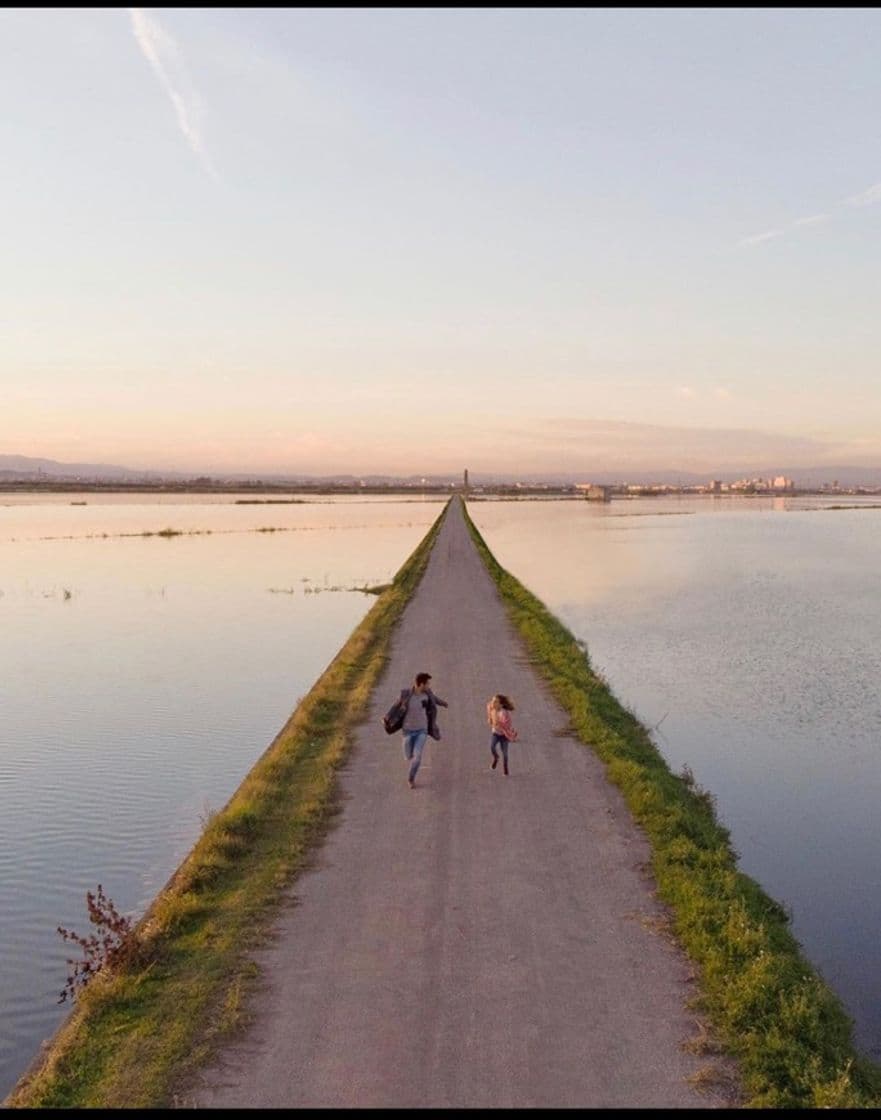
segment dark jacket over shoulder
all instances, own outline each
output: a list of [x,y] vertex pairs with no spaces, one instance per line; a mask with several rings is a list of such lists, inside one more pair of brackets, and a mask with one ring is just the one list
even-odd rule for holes
[[[440,740],[441,734],[437,722],[437,707],[448,707],[448,703],[436,695],[429,689],[425,689],[424,694],[427,698],[428,702],[426,710],[428,729],[428,735],[436,740]],[[412,688],[401,689],[399,704],[404,712],[413,689]]]
[[440,740],[441,734],[437,722],[437,710],[439,706],[444,708],[448,707],[447,702],[434,694],[430,689],[426,689],[426,693],[429,701],[427,710],[428,728],[428,735],[436,740]]

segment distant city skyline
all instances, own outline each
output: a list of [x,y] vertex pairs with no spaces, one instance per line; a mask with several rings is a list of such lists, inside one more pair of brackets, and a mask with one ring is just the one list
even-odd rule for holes
[[0,10],[0,82],[12,111],[3,119],[3,329],[0,333],[0,453],[193,473],[418,474],[606,473],[786,471],[797,465],[881,469],[881,314],[881,161],[875,140],[881,97],[881,9],[550,9],[46,8]]
[[121,464],[67,463],[34,457],[0,455],[0,487],[20,484],[27,480],[50,486],[55,482],[66,484],[76,481],[105,484],[122,483],[224,483],[229,482],[329,484],[424,484],[478,488],[485,485],[520,483],[542,485],[644,485],[719,488],[726,490],[750,483],[757,483],[782,492],[790,489],[832,487],[881,487],[881,467],[856,467],[839,464],[827,468],[804,466],[788,469],[771,469],[756,473],[735,470],[718,472],[714,475],[666,468],[628,473],[605,468],[598,469],[590,476],[569,471],[543,472],[472,472],[468,467],[460,471],[419,474],[388,474],[377,472],[317,474],[306,472],[183,472],[128,468]]

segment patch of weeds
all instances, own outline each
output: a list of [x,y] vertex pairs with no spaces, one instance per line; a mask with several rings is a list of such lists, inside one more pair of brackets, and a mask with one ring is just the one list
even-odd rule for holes
[[64,940],[79,945],[83,953],[82,960],[68,959],[67,963],[72,968],[58,1001],[63,1004],[68,998],[75,999],[77,994],[101,971],[129,960],[134,954],[134,942],[131,936],[133,926],[131,919],[119,913],[112,901],[107,897],[99,883],[96,894],[88,891],[86,897],[89,922],[96,927],[96,932],[88,936],[79,935],[65,927],[58,926],[57,930]]
[[699,785],[696,780],[693,772],[686,762],[680,772],[679,777],[695,798],[714,814],[716,810],[716,800],[713,794]]
[[682,1048],[685,1052],[700,1056],[720,1055],[724,1052],[720,1043],[711,1033],[707,1023],[702,1019],[695,1020],[696,1034],[682,1044]]
[[739,1100],[740,1092],[737,1077],[722,1065],[710,1064],[700,1069],[686,1079],[698,1092],[723,1096],[733,1102]]
[[[649,914],[641,912],[635,912],[624,916],[630,919],[638,921],[641,926],[648,931],[667,940],[671,944],[678,945],[673,930],[671,917],[667,914]],[[650,871],[646,867],[644,873]]]
[[212,809],[206,801],[203,811],[199,817],[201,828],[203,832],[207,829],[217,815],[218,810]]

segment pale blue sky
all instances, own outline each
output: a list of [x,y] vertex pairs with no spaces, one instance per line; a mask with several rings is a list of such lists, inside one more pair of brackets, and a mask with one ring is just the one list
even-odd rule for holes
[[881,10],[408,9],[224,9],[6,9],[0,12],[0,55],[3,251],[0,261],[0,452],[168,469],[334,472],[536,471],[662,468],[719,472],[729,466],[881,462],[881,146]]

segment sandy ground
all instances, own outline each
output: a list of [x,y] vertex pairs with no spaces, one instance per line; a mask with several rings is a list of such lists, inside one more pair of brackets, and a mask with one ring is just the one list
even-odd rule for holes
[[[695,1017],[685,1006],[694,989],[687,960],[657,928],[663,914],[647,870],[648,846],[593,753],[561,733],[567,718],[532,669],[470,538],[454,499],[422,582],[395,635],[389,669],[375,692],[347,765],[340,774],[343,811],[282,912],[272,944],[258,955],[264,976],[248,1009],[254,1020],[225,1049],[184,1103],[191,1107],[529,1108],[534,1107],[725,1107],[725,1098],[694,1088],[687,1079],[709,1063],[681,1048],[696,1032]],[[415,789],[408,788],[400,735],[386,736],[379,718],[402,688],[424,669],[449,708],[440,710],[441,742],[429,740]],[[510,747],[511,776],[491,770],[484,703],[497,690],[514,697],[520,741]]]

